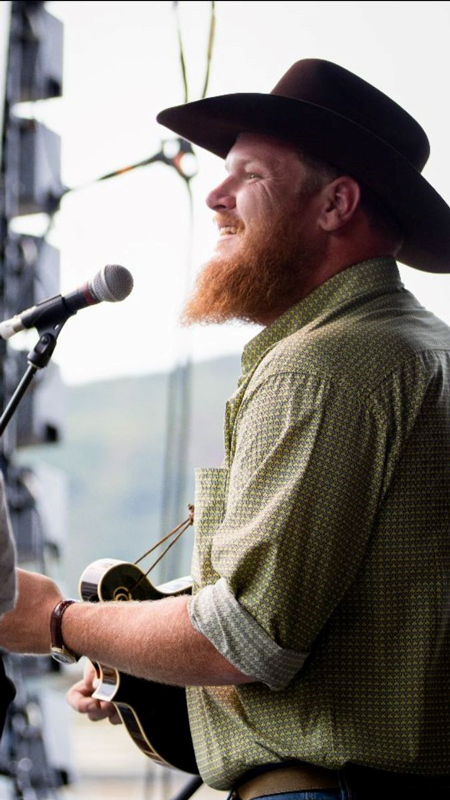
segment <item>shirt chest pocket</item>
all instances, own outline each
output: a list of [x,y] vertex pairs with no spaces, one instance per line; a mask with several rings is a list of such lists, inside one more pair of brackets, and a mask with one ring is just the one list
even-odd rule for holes
[[194,502],[195,508],[195,538],[191,571],[194,584],[193,589],[194,593],[202,586],[216,582],[220,576],[214,572],[211,562],[211,550],[213,537],[223,519],[225,511],[228,470],[224,468],[209,468],[205,469],[197,469],[195,475],[195,498]]

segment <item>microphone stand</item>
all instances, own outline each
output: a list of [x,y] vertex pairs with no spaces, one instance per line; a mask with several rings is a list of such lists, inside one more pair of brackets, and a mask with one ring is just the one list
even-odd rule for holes
[[[43,326],[38,330],[40,337],[36,345],[27,355],[28,367],[0,418],[0,436],[2,435],[38,370],[47,367],[55,348],[58,336],[67,320],[66,318],[53,327]],[[192,796],[203,784],[202,778],[197,775],[190,778],[172,800],[189,800]]]
[[203,785],[203,779],[199,776],[193,776],[187,781],[181,789],[171,800],[189,800],[196,791]]
[[[66,318],[53,327],[43,326],[38,330],[40,337],[34,348],[27,356],[28,365],[27,369],[0,418],[0,436],[2,435],[32,381],[37,371],[47,366],[55,349],[58,336],[67,320]],[[189,800],[196,791],[204,784],[201,776],[195,775],[190,777],[181,789],[172,800]]]
[[67,319],[52,327],[45,327],[38,329],[40,337],[36,345],[27,355],[28,366],[26,371],[2,414],[0,418],[0,436],[2,435],[18,406],[25,393],[30,385],[34,376],[38,370],[45,368],[48,364],[56,346],[58,336]]

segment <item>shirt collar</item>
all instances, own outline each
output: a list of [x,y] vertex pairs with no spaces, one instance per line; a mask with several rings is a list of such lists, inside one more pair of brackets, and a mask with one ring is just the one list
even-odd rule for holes
[[309,323],[326,310],[330,310],[358,296],[383,287],[394,286],[399,290],[403,288],[398,268],[394,258],[389,256],[370,259],[347,268],[335,275],[317,288],[287,311],[274,322],[259,333],[244,347],[242,358],[242,378],[246,376],[261,359],[265,352],[281,340],[294,333]]

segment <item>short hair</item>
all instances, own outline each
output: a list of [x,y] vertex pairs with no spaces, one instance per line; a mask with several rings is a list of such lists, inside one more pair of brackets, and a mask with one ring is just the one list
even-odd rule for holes
[[377,196],[377,194],[358,181],[361,188],[361,207],[365,213],[370,226],[375,230],[394,240],[402,241],[405,238],[400,226],[391,210],[387,208],[386,204]]
[[[355,176],[354,180],[359,184],[361,191],[361,198],[360,205],[365,214],[372,229],[396,241],[404,239],[400,226],[392,213],[374,191],[369,188]],[[307,181],[307,191],[315,192],[320,190],[325,184],[331,182],[343,174],[349,174],[336,166],[303,150],[299,149],[298,154],[301,161],[310,171]]]

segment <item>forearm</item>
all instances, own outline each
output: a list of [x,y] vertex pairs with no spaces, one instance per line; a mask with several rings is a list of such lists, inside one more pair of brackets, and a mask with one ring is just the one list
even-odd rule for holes
[[109,665],[123,672],[159,682],[180,685],[221,685],[251,682],[252,678],[244,675],[233,667],[216,649],[207,638],[193,628],[187,611],[188,597],[176,597],[160,601],[93,604],[95,603],[74,604],[67,609],[63,619],[62,631],[66,645],[75,652],[82,653],[92,660]]

